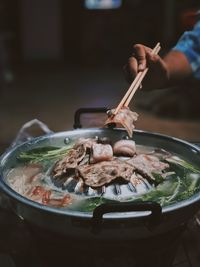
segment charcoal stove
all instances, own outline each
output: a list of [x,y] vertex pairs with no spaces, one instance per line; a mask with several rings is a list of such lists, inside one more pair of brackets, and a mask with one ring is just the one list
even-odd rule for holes
[[69,265],[73,267],[84,266],[87,264],[88,267],[98,267],[102,266],[109,267],[127,266],[138,267],[171,267],[176,253],[177,248],[181,240],[180,238],[185,228],[185,224],[179,227],[162,235],[152,238],[143,239],[135,241],[125,240],[120,243],[113,242],[113,240],[109,240],[105,243],[98,242],[94,246],[94,243],[88,240],[74,240],[55,234],[50,233],[44,229],[42,229],[27,223],[10,212],[1,209],[1,228],[0,232],[1,236],[0,249],[0,265],[3,261],[2,255],[7,255],[6,265],[1,267],[52,267]]

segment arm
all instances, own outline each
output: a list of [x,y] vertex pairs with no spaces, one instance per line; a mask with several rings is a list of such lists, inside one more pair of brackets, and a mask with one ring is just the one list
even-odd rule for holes
[[177,84],[188,78],[192,76],[200,81],[200,22],[198,22],[192,31],[185,32],[180,39],[175,47],[163,58],[159,56],[152,56],[150,48],[143,45],[135,45],[133,48],[133,55],[129,59],[128,63],[125,67],[125,71],[127,78],[130,82],[134,79],[138,71],[142,70],[147,66],[149,70],[148,74],[147,74],[143,83],[143,87],[147,89],[152,89],[161,88]]
[[183,52],[171,50],[163,59],[158,55],[151,55],[151,49],[139,44],[134,46],[134,52],[133,56],[129,58],[128,64],[125,67],[125,73],[128,80],[130,83],[134,79],[138,71],[143,71],[147,66],[149,69],[148,74],[147,74],[143,83],[144,89],[158,89],[173,85],[188,78],[192,75],[192,71],[191,66],[187,58]]
[[185,54],[179,51],[171,50],[163,59],[167,67],[167,71],[168,75],[167,80],[167,84],[165,85],[173,85],[188,78],[192,76],[192,69],[190,64]]

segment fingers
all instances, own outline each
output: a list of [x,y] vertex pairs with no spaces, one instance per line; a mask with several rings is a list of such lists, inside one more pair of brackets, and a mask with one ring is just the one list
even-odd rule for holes
[[165,72],[166,70],[166,65],[162,58],[158,55],[152,55],[151,53],[147,53],[146,58],[147,56],[147,64],[152,71]]
[[128,60],[128,62],[123,68],[125,75],[126,78],[129,83],[133,82],[132,81],[136,76],[138,72],[138,63],[136,59],[137,58],[131,57]]
[[148,75],[145,78],[143,82],[144,88],[142,89],[147,90],[149,90],[163,88],[167,83],[169,79],[169,73],[167,65],[163,59],[158,55],[152,55],[151,53],[147,53],[147,65],[149,69]]
[[143,71],[146,67],[146,54],[145,47],[143,45],[137,44],[135,45],[134,46],[134,54],[137,60],[138,64],[138,71]]
[[166,66],[164,61],[157,55],[152,55],[152,49],[141,44],[135,44],[133,48],[133,52],[132,56],[128,59],[128,63],[127,64],[124,68],[125,76],[128,82],[131,83],[136,76],[139,71],[143,71],[147,66],[150,70],[150,74],[157,73],[164,74],[166,70]]
[[130,57],[128,61],[129,69],[130,73],[129,73],[132,78],[133,78],[137,75],[138,71],[138,63],[136,59],[137,58],[131,57]]
[[128,59],[128,62],[126,66],[124,66],[124,70],[125,76],[128,82],[131,82],[136,76],[139,71],[143,71],[146,67],[147,65],[147,60],[146,55],[147,53],[151,53],[152,49],[141,44],[135,44],[133,48],[133,52],[132,56]]

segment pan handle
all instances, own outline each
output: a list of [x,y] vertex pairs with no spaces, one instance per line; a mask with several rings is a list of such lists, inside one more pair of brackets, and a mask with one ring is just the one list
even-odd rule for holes
[[101,231],[101,227],[103,222],[103,215],[107,213],[120,212],[124,212],[143,211],[151,211],[151,214],[145,217],[144,219],[147,223],[148,227],[151,228],[157,224],[159,223],[161,216],[162,212],[162,208],[161,207],[158,203],[151,201],[137,201],[139,202],[125,203],[103,204],[95,208],[94,213],[93,211],[92,225],[92,229],[94,233],[97,233]]
[[81,121],[81,116],[82,114],[91,113],[106,113],[109,109],[105,107],[100,107],[94,108],[90,107],[88,108],[81,108],[77,110],[76,111],[74,117],[74,126],[73,124],[74,129],[81,128],[82,128]]

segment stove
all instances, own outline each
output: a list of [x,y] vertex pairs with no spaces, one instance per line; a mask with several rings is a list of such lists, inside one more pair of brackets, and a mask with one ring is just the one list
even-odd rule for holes
[[[186,227],[184,224],[172,231],[162,235],[149,239],[129,241],[118,244],[112,242],[111,240],[103,244],[101,243],[95,244],[85,240],[73,240],[56,235],[28,224],[7,210],[0,209],[0,266],[5,267],[46,267],[65,266],[64,263],[73,267],[84,265],[95,267],[105,266],[112,267],[124,266],[141,267],[151,266],[155,267],[188,266],[196,266],[190,264],[187,254],[187,250],[180,253],[180,247],[183,247],[183,233]],[[192,225],[193,232],[195,227],[200,233],[200,227]],[[179,246],[179,254],[176,253]]]

